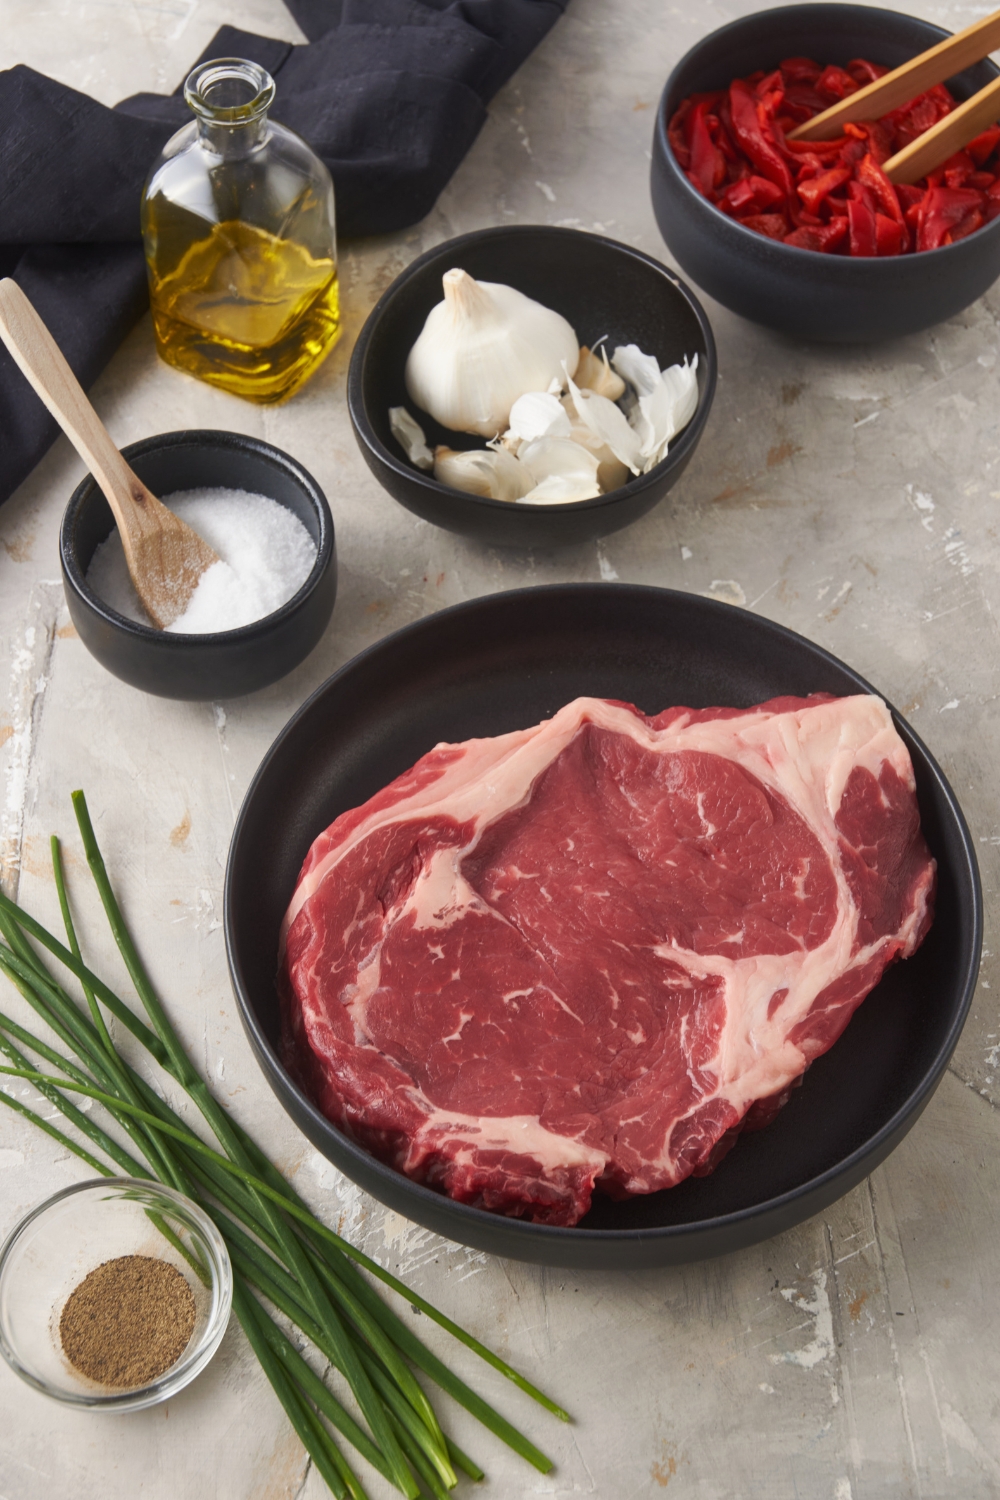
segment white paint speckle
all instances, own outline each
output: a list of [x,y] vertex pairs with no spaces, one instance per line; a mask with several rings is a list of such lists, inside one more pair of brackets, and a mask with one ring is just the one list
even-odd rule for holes
[[944,551],[947,561],[954,567],[958,568],[962,576],[970,576],[975,570],[968,551],[968,547],[957,527],[950,527],[944,536]]
[[960,700],[958,699],[952,699],[943,705],[939,711],[941,713],[955,709],[959,706]]
[[707,596],[724,602],[742,607],[746,605],[746,597],[743,587],[736,579],[713,579],[707,592]]
[[918,489],[912,484],[907,484],[905,488],[909,501],[920,516],[922,525],[926,531],[932,532],[934,527],[933,516],[936,508],[935,503],[931,495]]
[[691,559],[693,555],[692,550],[683,544],[680,548],[680,553],[682,561],[687,561]]
[[792,1364],[804,1369],[812,1369],[831,1355],[834,1347],[832,1313],[829,1297],[826,1290],[827,1276],[825,1270],[818,1270],[811,1274],[815,1293],[810,1300],[798,1287],[781,1288],[781,1296],[798,1310],[804,1312],[814,1320],[814,1337],[800,1349],[770,1356],[772,1362]]
[[546,199],[551,203],[556,202],[556,194],[548,184],[541,181],[536,181],[535,185],[541,192]]

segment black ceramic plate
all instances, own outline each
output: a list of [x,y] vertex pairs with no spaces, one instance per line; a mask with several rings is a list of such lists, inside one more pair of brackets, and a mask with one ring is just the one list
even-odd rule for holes
[[704,1258],[752,1244],[820,1212],[875,1168],[911,1128],[939,1082],[960,1034],[976,982],[981,942],[981,893],[974,851],[960,808],[939,767],[903,720],[895,719],[914,761],[924,832],[940,867],[936,922],[914,958],[889,970],[832,1050],[816,1062],[774,1124],[741,1140],[713,1175],[666,1191],[617,1203],[601,1196],[577,1228],[557,1228],[500,1217],[447,1200],[379,1163],[330,1124],[288,1078],[277,1055],[278,1007],[274,981],[280,923],[310,841],[339,813],[364,801],[438,742],[497,734],[536,723],[581,693],[628,700],[651,714],[671,704],[747,706],[780,694],[873,692],[850,668],[798,635],[757,616],[688,594],[639,586],[571,584],[502,593],[447,609],[389,637],[358,656],[318,690],[286,727],[264,759],[244,802],[231,846],[227,873],[225,922],[230,968],[244,1026],[265,1075],[281,1102],[317,1148],[360,1186],[403,1215],[450,1238],[504,1256],[561,1266],[634,1268]]

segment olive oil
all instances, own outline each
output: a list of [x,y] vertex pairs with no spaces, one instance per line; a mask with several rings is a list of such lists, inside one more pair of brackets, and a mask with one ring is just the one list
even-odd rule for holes
[[[207,234],[189,243],[173,270],[160,276],[156,256],[149,260],[151,305],[158,349],[163,360],[211,384],[263,405],[281,401],[298,389],[332,347],[340,333],[339,292],[335,261],[328,257],[314,258],[304,246],[235,219],[212,226]],[[156,244],[170,244],[175,226],[157,221],[178,216],[176,207],[161,198],[150,203],[146,237]]]
[[303,139],[267,115],[275,94],[274,79],[256,63],[237,58],[222,58],[198,64],[185,82],[184,96],[195,118],[172,137],[151,169],[142,195],[141,220],[157,349],[165,361],[206,382],[256,403],[276,403],[294,394],[332,348],[340,332],[334,190],[328,168]]

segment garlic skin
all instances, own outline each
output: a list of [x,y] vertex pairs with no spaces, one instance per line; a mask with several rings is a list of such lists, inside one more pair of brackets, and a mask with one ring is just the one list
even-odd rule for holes
[[590,489],[580,486],[572,477],[555,474],[548,476],[526,495],[521,498],[520,503],[537,505],[567,503],[591,498],[600,493],[599,488]]
[[523,498],[533,503],[548,503],[551,498],[560,501],[590,499],[601,493],[598,477],[598,461],[590,451],[566,437],[547,436],[538,438],[520,448],[518,463],[533,476],[534,486]]
[[617,460],[628,467],[635,474],[641,473],[642,460],[640,439],[619,407],[607,398],[588,390],[581,391],[569,376],[569,393],[580,423],[588,429],[599,445],[606,445]]
[[434,456],[428,446],[423,430],[404,406],[389,408],[390,431],[411,463],[423,470],[431,470],[434,465]]
[[570,419],[559,397],[552,392],[526,393],[514,402],[510,412],[509,429],[504,438],[505,443],[512,436],[522,442],[531,442],[535,439],[545,437],[568,437],[570,433]]
[[564,365],[571,375],[579,364],[579,347],[575,332],[565,318],[512,288],[501,284],[479,282],[457,267],[443,276],[444,300],[432,309],[406,363],[405,380],[407,391],[416,405],[448,429],[493,438],[508,429],[511,407],[525,393],[546,392],[554,380],[562,385]]
[[636,389],[637,397],[632,403],[627,420],[639,438],[642,472],[648,472],[666,457],[670,442],[690,421],[695,413],[698,401],[697,371],[698,357],[696,353],[690,365],[686,357],[683,365],[676,364],[661,372],[655,357],[643,354],[635,344],[617,348],[612,358],[613,367]]
[[534,485],[534,478],[515,457],[502,447],[457,451],[439,445],[434,454],[434,478],[449,487],[481,497],[507,501],[517,501],[527,494]]
[[572,423],[569,435],[572,440],[590,451],[598,461],[598,479],[602,493],[607,493],[627,483],[630,476],[629,468],[617,458],[608,445],[600,440],[578,417],[572,395],[562,397],[562,404]]
[[625,394],[626,384],[620,373],[616,373],[610,368],[606,351],[602,344],[599,358],[586,346],[581,346],[578,366],[573,375],[577,385],[583,389],[589,389],[616,403]]

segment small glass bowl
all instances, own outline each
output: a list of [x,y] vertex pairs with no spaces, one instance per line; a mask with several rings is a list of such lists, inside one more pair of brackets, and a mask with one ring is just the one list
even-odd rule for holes
[[[85,1181],[61,1191],[34,1209],[16,1226],[0,1250],[0,1351],[15,1372],[34,1388],[66,1404],[107,1412],[140,1410],[174,1396],[206,1367],[220,1344],[230,1316],[233,1289],[231,1264],[226,1246],[214,1224],[193,1202],[171,1188],[142,1179],[120,1177]],[[59,1319],[68,1296],[90,1271],[109,1259],[132,1253],[163,1259],[182,1273],[193,1293],[196,1311],[194,1331],[181,1357],[159,1378],[138,1388],[122,1389],[101,1385],[77,1371],[61,1350]],[[152,1216],[160,1217],[194,1262],[202,1266],[205,1280],[156,1226]]]

